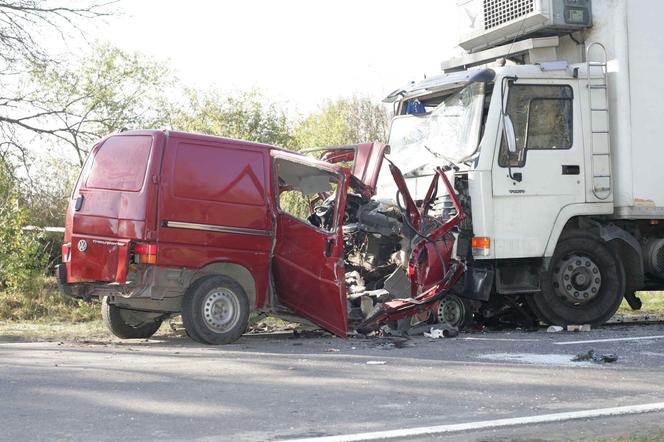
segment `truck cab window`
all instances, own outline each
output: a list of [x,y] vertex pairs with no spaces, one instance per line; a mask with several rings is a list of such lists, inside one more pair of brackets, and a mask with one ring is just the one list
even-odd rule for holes
[[524,167],[526,159],[526,151],[531,150],[544,150],[567,149],[571,148],[573,141],[572,137],[573,131],[572,88],[566,85],[522,85],[514,84],[509,89],[506,113],[511,117],[515,130],[517,151],[510,154],[504,136],[501,144],[499,158],[499,166]]
[[335,228],[337,193],[339,178],[335,173],[319,169],[299,163],[282,160],[277,160],[278,182],[278,203],[279,211],[303,222],[330,233]]

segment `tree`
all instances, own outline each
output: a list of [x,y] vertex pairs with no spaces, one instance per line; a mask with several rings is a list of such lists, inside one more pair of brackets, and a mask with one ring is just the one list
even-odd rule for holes
[[112,13],[108,8],[109,3],[99,3],[92,0],[88,1],[68,2],[53,0],[0,0],[0,156],[7,160],[11,154],[18,155],[25,162],[27,134],[38,135],[58,135],[58,129],[45,124],[44,117],[58,115],[67,111],[65,107],[45,108],[34,100],[34,89],[20,81],[22,77],[35,66],[53,66],[55,62],[44,48],[43,44],[37,36],[50,32],[59,35],[64,40],[68,31],[78,29],[78,21],[106,16]]
[[73,67],[66,69],[51,65],[36,66],[32,72],[33,83],[38,86],[30,98],[34,106],[41,109],[58,109],[62,111],[42,116],[41,120],[53,129],[49,134],[56,141],[73,149],[81,166],[93,141],[109,133],[126,128],[150,128],[163,126],[166,122],[165,95],[177,82],[171,71],[164,64],[135,53],[131,54],[109,45],[97,45],[89,56],[72,63]]
[[189,89],[186,93],[186,100],[184,104],[177,103],[172,106],[169,118],[169,125],[174,129],[185,131],[196,132],[252,141],[287,147],[291,146],[293,141],[289,121],[284,111],[277,108],[276,104],[268,101],[260,92],[254,90],[250,91],[230,94],[219,91],[212,91],[202,92]]
[[299,148],[305,148],[336,145],[353,144],[362,142],[379,141],[386,142],[386,136],[388,117],[384,108],[380,105],[373,102],[370,98],[354,96],[350,98],[341,98],[335,101],[328,101],[319,112],[313,114],[304,119],[295,129],[295,135],[296,143]]

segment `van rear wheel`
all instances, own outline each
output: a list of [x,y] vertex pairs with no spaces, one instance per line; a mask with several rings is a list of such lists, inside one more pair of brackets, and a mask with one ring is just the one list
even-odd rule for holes
[[568,234],[560,241],[554,253],[548,270],[541,275],[541,291],[527,298],[534,311],[541,315],[544,322],[557,325],[582,324],[600,325],[612,317],[620,306],[625,286],[625,277],[623,265],[607,243],[596,236],[585,232],[577,231]]
[[218,275],[206,277],[197,281],[188,289],[183,301],[182,310],[182,315],[184,326],[189,336],[194,340],[202,343],[215,345],[232,343],[238,339],[246,330],[248,323],[250,309],[247,295],[239,283],[227,276]]
[[109,298],[105,295],[102,300],[102,320],[111,333],[117,337],[123,339],[141,339],[148,338],[155,334],[162,324],[162,319],[155,319],[155,314],[125,309],[121,308],[109,303]]

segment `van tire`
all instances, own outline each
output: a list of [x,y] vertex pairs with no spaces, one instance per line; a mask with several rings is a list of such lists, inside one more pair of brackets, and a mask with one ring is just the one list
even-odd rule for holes
[[[108,297],[104,296],[102,300],[102,320],[111,333],[117,337],[123,339],[143,339],[148,338],[154,335],[160,327],[162,323],[162,319],[153,319],[153,317],[146,318],[145,322],[135,325],[130,324],[123,316],[126,310],[109,303]],[[133,310],[131,314],[135,317],[141,313]]]
[[239,283],[230,277],[221,275],[203,277],[191,285],[185,294],[182,306],[182,313],[183,323],[188,335],[194,340],[201,343],[216,345],[233,343],[247,330],[250,309],[248,298],[245,291]]
[[620,306],[625,288],[625,273],[622,263],[608,244],[595,235],[581,231],[572,231],[565,235],[558,243],[548,269],[542,273],[540,279],[541,291],[527,298],[533,309],[540,315],[543,322],[556,325],[584,324],[601,325],[613,316]]

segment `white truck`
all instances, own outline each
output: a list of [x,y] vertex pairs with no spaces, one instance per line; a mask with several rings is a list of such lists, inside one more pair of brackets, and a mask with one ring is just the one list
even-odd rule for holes
[[[467,27],[458,44],[466,52],[441,64],[444,73],[394,91],[384,100],[393,104],[395,113],[389,134],[390,158],[404,171],[412,195],[422,199],[437,165],[447,165],[470,216],[459,232],[456,253],[470,260],[463,295],[482,301],[496,299],[520,299],[544,322],[563,325],[606,322],[616,311],[624,297],[635,310],[641,307],[635,291],[664,289],[664,187],[660,181],[664,167],[664,144],[658,130],[663,122],[664,83],[658,77],[664,66],[664,43],[659,25],[664,13],[664,2],[653,0],[466,0],[456,2],[461,22]],[[377,196],[394,200],[395,190],[387,173],[382,173]],[[454,214],[445,194],[437,197],[435,209]]]

